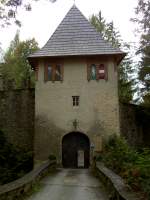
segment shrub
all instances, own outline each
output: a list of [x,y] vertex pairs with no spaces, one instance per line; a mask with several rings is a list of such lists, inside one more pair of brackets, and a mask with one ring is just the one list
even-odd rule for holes
[[1,130],[0,133],[0,184],[4,184],[10,182],[19,178],[31,170],[32,170],[33,166],[33,157],[32,152],[28,152],[18,149],[11,144],[7,142],[7,141],[3,132]]
[[100,160],[104,162],[106,166],[110,168],[123,177],[126,181],[133,189],[137,191],[141,190],[142,191],[149,196],[147,197],[150,198],[150,149],[143,149],[139,152],[135,150],[128,146],[128,145],[124,139],[116,136],[112,136],[109,140],[105,147],[105,149],[103,153],[97,157],[97,160]]
[[56,160],[56,156],[51,154],[50,156],[49,154],[49,158],[48,156],[49,160]]

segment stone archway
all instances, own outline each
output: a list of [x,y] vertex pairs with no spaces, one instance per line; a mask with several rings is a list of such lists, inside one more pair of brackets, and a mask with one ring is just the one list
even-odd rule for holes
[[64,136],[62,140],[62,161],[63,167],[68,168],[81,168],[79,167],[87,168],[89,167],[90,159],[90,143],[89,139],[85,134],[78,132],[71,132]]

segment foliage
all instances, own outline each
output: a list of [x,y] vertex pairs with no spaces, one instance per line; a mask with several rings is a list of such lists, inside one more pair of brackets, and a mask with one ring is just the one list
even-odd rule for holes
[[124,50],[127,54],[125,58],[122,61],[119,66],[119,72],[118,70],[119,76],[119,100],[122,102],[129,103],[133,100],[133,96],[136,91],[135,84],[135,78],[132,77],[134,72],[134,68],[135,68],[133,61],[131,57],[132,56],[130,51],[132,47],[128,44],[126,43],[121,44],[123,45]]
[[120,47],[120,44],[121,46],[119,39],[120,41],[120,34],[115,28],[113,22],[107,23],[105,19],[102,16],[101,10],[98,14],[99,15],[95,15],[93,14],[90,19],[90,23],[95,27],[98,32],[100,32],[103,38],[108,41],[115,47]]
[[4,184],[10,182],[19,178],[31,170],[32,170],[33,165],[32,152],[28,152],[21,150],[18,149],[9,143],[7,141],[3,132],[1,130],[0,132],[0,184]]
[[125,51],[126,51],[127,55],[123,61],[121,63],[119,67],[119,95],[120,101],[126,102],[130,102],[132,100],[134,92],[133,88],[132,88],[134,84],[134,79],[131,79],[131,76],[133,72],[133,64],[130,53],[131,49],[131,47],[130,45],[123,42],[120,35],[119,31],[116,30],[114,26],[113,22],[107,23],[105,19],[102,16],[101,10],[98,15],[92,15],[92,17],[90,19],[91,24],[95,27],[98,32],[100,32],[103,38],[110,43],[111,43],[112,46],[116,48],[120,48]]
[[26,191],[22,194],[19,196],[19,200],[27,200],[28,199],[33,195],[41,190],[42,186],[43,186],[41,182],[38,181],[40,180],[37,180],[33,183],[32,184],[30,189]]
[[138,49],[137,54],[141,55],[141,60],[139,64],[139,79],[142,83],[144,87],[142,88],[141,89],[141,93],[144,101],[144,105],[149,106],[150,108],[150,1],[148,0],[138,0],[138,4],[136,8],[136,13],[137,17],[131,20],[138,24],[138,31],[140,35],[140,45]]
[[133,149],[129,147],[124,139],[116,136],[112,136],[109,140],[105,147],[105,148],[104,152],[99,156],[101,157],[97,157],[97,160],[101,160],[105,163],[107,167],[111,168],[113,170],[125,179],[128,184],[135,190],[144,192],[146,198],[146,194],[150,199],[150,149],[142,149],[139,151]]
[[0,64],[2,62],[3,50],[1,46],[1,42],[0,44]]
[[30,66],[28,61],[27,58],[29,55],[38,49],[38,45],[35,39],[28,40],[24,41],[20,41],[19,37],[19,33],[17,33],[14,39],[11,43],[7,51],[4,56],[4,63],[0,65],[2,75],[6,86],[9,82],[12,84],[14,83],[16,88],[23,88],[29,85],[31,81],[31,84],[34,85],[34,73],[32,69],[31,71],[31,66]]
[[[13,21],[16,25],[21,26],[21,22],[22,21],[18,20],[17,15],[18,8],[23,8],[27,11],[31,11],[32,7],[32,2],[35,2],[39,0],[34,0],[26,2],[28,1],[24,0],[0,0],[0,24],[3,28],[6,25],[10,25]],[[48,0],[53,3],[57,0]]]
[[52,154],[51,155],[50,154],[48,158],[50,159],[48,160],[56,160],[56,156]]

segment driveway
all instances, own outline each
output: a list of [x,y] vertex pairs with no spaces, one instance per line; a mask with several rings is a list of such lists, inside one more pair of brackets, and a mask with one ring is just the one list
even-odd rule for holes
[[43,179],[42,179],[41,183],[42,185],[39,191],[31,196],[28,200],[108,200],[108,194],[106,193],[104,188],[98,179],[93,176],[88,169],[58,169],[55,173],[50,175]]

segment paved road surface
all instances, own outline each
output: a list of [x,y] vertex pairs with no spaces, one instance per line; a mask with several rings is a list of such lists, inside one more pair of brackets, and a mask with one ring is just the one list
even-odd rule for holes
[[103,187],[99,180],[92,176],[88,169],[58,169],[57,172],[45,178],[41,181],[42,185],[39,191],[31,196],[28,200],[108,200],[108,196],[105,192]]

